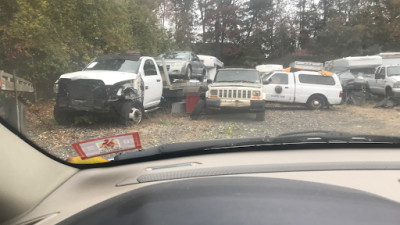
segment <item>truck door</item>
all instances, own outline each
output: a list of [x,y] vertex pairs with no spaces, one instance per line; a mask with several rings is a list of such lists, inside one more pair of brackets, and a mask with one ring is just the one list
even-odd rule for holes
[[146,59],[143,64],[143,68],[141,73],[144,84],[144,95],[143,104],[144,108],[148,108],[151,107],[156,106],[160,103],[162,92],[163,87],[162,86],[162,81],[161,77],[156,68],[156,66],[155,62],[151,59]]
[[277,102],[293,102],[294,100],[294,92],[295,90],[293,74],[281,72],[276,72],[271,75],[264,78],[263,81],[263,91],[265,95],[265,99],[266,101]]
[[385,90],[386,74],[386,69],[385,67],[381,67],[379,71],[378,69],[375,75],[375,83],[373,82],[371,83],[374,83],[373,87],[370,86],[371,91],[378,94],[383,95],[385,94]]

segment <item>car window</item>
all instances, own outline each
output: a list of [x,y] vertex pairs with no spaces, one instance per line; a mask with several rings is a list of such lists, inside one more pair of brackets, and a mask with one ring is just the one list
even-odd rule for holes
[[270,83],[273,84],[288,84],[288,74],[284,73],[276,73],[270,77],[271,81]]
[[144,75],[146,76],[157,75],[157,71],[154,63],[152,60],[146,60],[144,64],[143,71],[144,69]]
[[189,60],[190,58],[190,53],[188,52],[168,52],[164,54],[163,53],[163,58],[168,59],[174,59],[185,60]]
[[135,61],[122,59],[109,59],[105,60],[100,60],[92,62],[84,69],[87,70],[107,70],[114,71],[127,72],[136,73],[138,70],[139,65],[139,61]]
[[399,76],[400,74],[400,66],[391,66],[387,68],[387,72],[388,76]]
[[381,77],[385,77],[386,75],[386,68],[384,67],[382,67],[379,73],[379,74]]
[[258,71],[254,70],[219,70],[215,78],[215,82],[245,82],[256,83],[260,83],[260,76]]
[[312,75],[304,74],[299,74],[299,81],[304,84],[310,84],[327,85],[335,85],[335,81],[333,77],[329,76]]

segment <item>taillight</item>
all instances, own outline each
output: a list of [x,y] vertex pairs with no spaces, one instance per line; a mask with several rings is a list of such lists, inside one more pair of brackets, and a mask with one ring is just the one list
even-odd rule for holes
[[342,90],[339,94],[339,98],[342,98],[343,94]]

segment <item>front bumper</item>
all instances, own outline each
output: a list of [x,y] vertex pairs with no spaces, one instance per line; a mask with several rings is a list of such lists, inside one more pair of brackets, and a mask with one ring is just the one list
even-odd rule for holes
[[392,90],[394,97],[397,97],[395,98],[400,97],[400,88],[393,88]]
[[212,109],[221,109],[225,108],[230,109],[238,109],[245,110],[253,112],[264,111],[265,109],[265,102],[262,100],[253,100],[233,99],[217,99],[207,98],[206,100],[206,104],[207,108]]

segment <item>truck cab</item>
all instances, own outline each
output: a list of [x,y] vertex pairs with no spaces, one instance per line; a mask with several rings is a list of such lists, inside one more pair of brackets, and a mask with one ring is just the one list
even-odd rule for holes
[[155,61],[152,57],[133,55],[104,55],[98,57],[94,60],[82,71],[75,72],[62,75],[55,83],[54,90],[56,94],[56,104],[54,110],[54,116],[56,121],[60,124],[69,124],[73,122],[74,116],[79,112],[113,112],[117,114],[122,124],[135,123],[140,123],[142,117],[143,111],[159,105],[160,104],[163,88],[162,77]]
[[256,120],[263,121],[265,118],[265,103],[263,99],[262,86],[260,74],[256,69],[230,68],[228,69],[222,69],[218,71],[213,82],[209,85],[209,89],[206,93],[206,108],[213,110],[221,110],[226,109],[252,112],[256,113]]
[[265,101],[269,102],[286,103],[291,103],[304,104],[311,109],[318,109],[335,104],[340,104],[342,99],[342,88],[338,77],[334,74],[327,74],[323,72],[313,71],[301,70],[294,72],[274,72],[263,79],[263,91],[265,95]]
[[367,80],[368,86],[369,91],[374,94],[380,95],[384,95],[387,97],[400,97],[400,65],[384,65],[377,68],[375,74],[373,78]]

